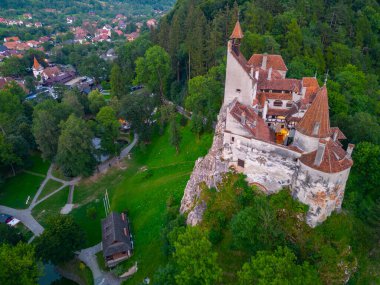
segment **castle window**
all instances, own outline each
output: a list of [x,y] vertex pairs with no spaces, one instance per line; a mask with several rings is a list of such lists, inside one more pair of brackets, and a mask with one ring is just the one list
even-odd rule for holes
[[288,108],[291,108],[293,104],[291,101],[288,101],[286,104],[287,109]]
[[282,107],[283,106],[283,102],[280,100],[275,100],[273,104],[274,106],[278,107]]
[[235,139],[234,137],[231,137],[231,143],[234,143]]
[[239,93],[241,92],[241,89],[236,89],[236,92]]
[[245,161],[240,159],[238,159],[238,166],[244,168],[245,164]]

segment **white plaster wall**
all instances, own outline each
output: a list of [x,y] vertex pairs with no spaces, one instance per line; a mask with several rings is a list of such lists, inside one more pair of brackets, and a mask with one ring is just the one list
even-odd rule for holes
[[[250,76],[231,53],[231,40],[228,44],[227,59],[226,78],[225,85],[224,104],[225,106],[231,103],[235,99],[233,98],[238,98],[238,101],[244,104],[251,106],[252,104],[254,93],[255,95],[254,89],[255,83],[254,85],[252,79]],[[235,90],[240,89],[241,91],[240,93]]]
[[296,146],[302,150],[307,153],[316,150],[318,147],[319,138],[318,138],[307,136],[303,134],[298,131],[296,131],[293,143],[294,146]]
[[[264,142],[259,140],[246,138],[235,134],[225,133],[224,138],[224,147],[223,158],[230,161],[230,165],[237,166],[238,159],[245,160],[245,165],[244,169],[238,169],[246,175],[249,183],[257,183],[265,187],[268,194],[275,193],[282,189],[283,187],[291,184],[293,174],[296,168],[296,161],[301,154],[276,145]],[[232,135],[235,138],[233,144],[231,139]]]
[[300,162],[293,176],[291,188],[293,197],[305,204],[310,206],[307,217],[307,223],[313,227],[323,222],[335,210],[340,210],[344,195],[346,183],[349,175],[350,169],[345,170],[337,173],[325,173],[314,169]]

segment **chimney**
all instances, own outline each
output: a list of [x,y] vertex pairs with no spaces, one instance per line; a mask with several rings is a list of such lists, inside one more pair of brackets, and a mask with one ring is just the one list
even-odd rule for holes
[[259,70],[256,70],[255,75],[255,79],[258,80],[259,78]]
[[352,153],[355,146],[354,144],[348,144],[347,150],[346,153],[346,158],[351,159],[352,159]]
[[245,125],[246,121],[246,114],[244,110],[241,115],[241,124]]
[[268,78],[266,79],[271,80],[272,71],[272,67],[270,67],[268,73]]
[[322,162],[325,150],[326,145],[326,141],[324,140],[320,140],[318,144],[318,147],[317,152],[315,158],[314,165],[319,166],[320,166],[321,162]]
[[333,141],[336,141],[338,136],[338,130],[335,130],[333,136]]
[[251,77],[254,78],[254,71],[253,67],[251,67],[250,72]]
[[318,135],[319,130],[320,126],[320,122],[315,122],[313,130],[313,135]]
[[262,69],[266,70],[267,62],[267,53],[265,53],[263,54],[262,65]]
[[266,100],[263,107],[262,116],[262,117],[265,121],[266,119],[268,108],[268,103]]

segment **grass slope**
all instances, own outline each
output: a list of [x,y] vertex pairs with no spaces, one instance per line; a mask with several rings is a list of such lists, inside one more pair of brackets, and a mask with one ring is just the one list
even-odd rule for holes
[[43,189],[39,197],[39,200],[53,192],[63,185],[62,183],[51,179],[49,180],[48,180]]
[[65,187],[65,188],[36,206],[32,211],[32,214],[35,219],[41,223],[41,225],[45,226],[46,224],[46,219],[51,216],[54,215],[59,214],[62,207],[66,204],[68,196],[69,191],[69,187]]
[[[72,213],[76,219],[87,232],[89,238],[88,245],[93,245],[101,240],[100,219],[105,216],[101,197],[107,187],[109,192],[112,210],[120,211],[127,210],[130,218],[135,244],[135,252],[132,258],[122,265],[127,268],[137,261],[139,265],[139,270],[126,284],[140,284],[146,276],[152,277],[157,268],[164,263],[165,257],[161,249],[161,230],[164,224],[164,214],[168,197],[172,196],[178,201],[180,200],[197,158],[206,154],[211,144],[212,134],[207,134],[198,139],[191,133],[189,126],[181,128],[182,141],[180,147],[180,153],[176,154],[175,148],[169,144],[169,133],[168,129],[162,136],[155,136],[150,144],[143,149],[137,148],[132,155],[132,160],[127,161],[128,167],[125,171],[115,170],[95,183],[83,183],[77,188],[75,203],[87,204],[76,209]],[[88,207],[95,207],[98,214],[96,219],[90,220],[86,215]]]
[[25,203],[29,195],[32,199],[44,179],[45,178],[27,173],[21,173],[13,177],[9,178],[2,184],[0,184],[0,204],[16,208],[27,208],[27,205]]

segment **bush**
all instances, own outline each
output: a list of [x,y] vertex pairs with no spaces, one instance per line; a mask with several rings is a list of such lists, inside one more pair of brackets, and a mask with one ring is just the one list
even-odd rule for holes
[[87,217],[94,220],[95,218],[96,220],[97,215],[97,211],[95,207],[93,206],[88,208],[87,207],[86,213]]

